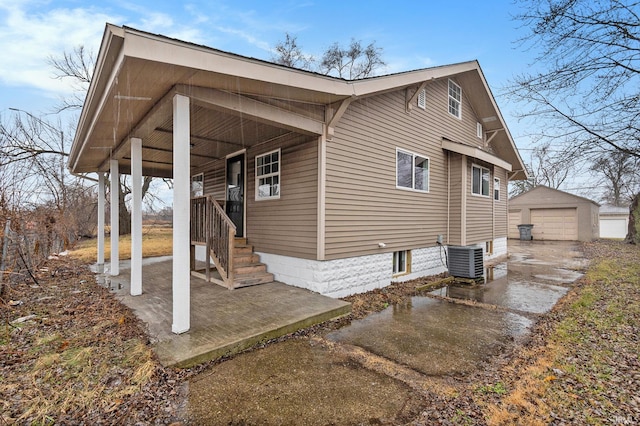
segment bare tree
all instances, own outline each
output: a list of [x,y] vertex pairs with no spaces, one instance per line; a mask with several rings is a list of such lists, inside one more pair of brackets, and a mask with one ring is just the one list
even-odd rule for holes
[[592,164],[591,169],[594,173],[602,178],[602,185],[606,190],[603,196],[603,201],[616,206],[628,206],[636,193],[640,192],[640,159],[620,151],[612,151],[604,154],[596,159]]
[[274,53],[272,57],[273,62],[288,66],[317,72],[323,74],[351,80],[370,77],[387,64],[382,58],[383,50],[373,42],[365,47],[361,41],[352,39],[348,46],[344,46],[337,42],[333,43],[322,55],[320,62],[316,65],[316,61],[313,55],[304,54],[297,41],[297,37],[286,32],[284,41],[279,41],[274,48]]
[[312,68],[315,61],[314,57],[311,55],[306,55],[298,44],[297,41],[297,37],[287,32],[285,35],[285,40],[278,42],[274,48],[275,51],[272,56],[272,61],[279,64],[295,68],[304,69],[308,70]]
[[372,75],[377,69],[386,65],[382,58],[382,48],[376,47],[373,42],[364,47],[360,41],[352,39],[348,47],[342,46],[337,42],[330,46],[324,53],[319,68],[322,73],[339,77],[351,80],[364,78]]
[[[18,188],[23,187],[26,181],[33,186],[32,190],[19,192],[3,189],[0,193],[4,200],[11,200],[13,208],[25,210],[28,206],[33,213],[36,206],[51,209],[50,215],[58,230],[66,229],[62,238],[65,247],[73,241],[73,234],[84,235],[89,231],[84,220],[88,217],[85,206],[87,198],[85,185],[67,171],[66,164],[69,153],[69,148],[61,122],[53,123],[22,110],[16,110],[9,120],[0,120],[0,168],[4,173],[4,180],[12,180],[8,184]],[[61,104],[56,107],[56,112],[80,110],[91,79],[93,64],[93,55],[82,46],[78,46],[71,53],[65,52],[59,57],[51,56],[48,61],[55,71],[55,79],[70,79],[75,90],[72,96],[61,100]],[[130,233],[130,215],[127,205],[127,198],[131,192],[129,178],[123,175],[119,191],[120,234]],[[144,177],[142,192],[144,198],[151,186],[152,177]],[[73,128],[66,134],[73,134]]]
[[95,59],[94,55],[91,51],[87,51],[83,45],[79,45],[74,48],[72,52],[63,52],[61,56],[49,56],[47,62],[52,68],[54,72],[54,78],[61,80],[66,80],[70,81],[74,90],[73,94],[67,97],[63,97],[56,110],[58,112],[69,110],[79,110],[81,109],[92,78]]
[[529,178],[525,180],[511,182],[510,196],[515,196],[525,192],[537,186],[542,185],[557,189],[561,187],[576,170],[576,163],[573,155],[557,151],[548,141],[534,148],[529,162],[525,164]]
[[544,126],[548,138],[570,137],[574,144],[589,152],[603,148],[619,150],[640,158],[640,28],[639,2],[617,0],[607,0],[596,2],[584,0],[520,0],[526,10],[517,17],[530,30],[530,34],[521,41],[525,46],[541,50],[531,68],[536,69],[544,68],[540,72],[517,76],[506,92],[514,98],[529,106],[522,115],[544,117],[551,125]]
[[541,136],[549,140],[567,139],[571,141],[570,148],[583,155],[592,155],[614,150],[640,159],[640,50],[640,2],[632,0],[519,0],[523,11],[517,17],[530,32],[521,41],[523,47],[539,52],[531,68],[534,72],[517,76],[505,93],[525,106],[522,115],[543,120]]

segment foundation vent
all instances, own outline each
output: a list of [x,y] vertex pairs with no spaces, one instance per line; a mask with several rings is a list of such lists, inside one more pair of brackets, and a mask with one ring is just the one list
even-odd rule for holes
[[449,274],[455,277],[461,277],[474,279],[483,277],[484,264],[483,263],[483,252],[482,247],[474,246],[448,246],[448,258]]

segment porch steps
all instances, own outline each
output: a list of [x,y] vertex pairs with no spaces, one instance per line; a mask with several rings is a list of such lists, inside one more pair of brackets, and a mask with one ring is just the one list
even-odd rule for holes
[[274,278],[273,274],[269,273],[265,264],[260,262],[260,257],[254,251],[253,246],[248,244],[246,238],[236,238],[235,242],[233,262],[234,280],[234,288],[236,288],[273,282]]

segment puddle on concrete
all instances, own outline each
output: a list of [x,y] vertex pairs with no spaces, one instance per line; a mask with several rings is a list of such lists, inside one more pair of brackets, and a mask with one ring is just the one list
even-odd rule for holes
[[514,340],[524,335],[532,323],[530,319],[514,313],[494,311],[455,304],[426,297],[414,297],[404,305],[395,305],[382,312],[372,315],[326,336],[330,340],[359,346],[371,352],[408,366],[429,375],[463,374],[478,368],[480,363],[489,361]]
[[[457,299],[478,301],[482,303],[496,305],[520,311],[537,314],[548,312],[562,296],[566,294],[568,288],[539,281],[538,275],[526,273],[521,270],[512,272],[512,266],[505,263],[487,269],[486,275],[487,283],[472,286],[463,284],[453,284],[430,292],[430,294]],[[552,273],[548,274],[544,280],[568,283],[575,281],[575,272],[555,268]],[[566,276],[572,277],[570,281]]]
[[382,419],[393,424],[404,424],[416,415],[422,397],[402,383],[390,377],[364,368],[344,355],[332,352],[319,345],[314,345],[305,339],[287,341],[238,356],[221,364],[215,365],[188,380],[186,413],[190,424],[293,424],[316,425],[339,424],[382,424]]

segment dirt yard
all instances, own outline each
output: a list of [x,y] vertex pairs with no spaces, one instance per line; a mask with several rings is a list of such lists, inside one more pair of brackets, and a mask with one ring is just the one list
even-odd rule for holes
[[[195,376],[225,365],[230,360],[221,360],[188,370],[165,369],[158,364],[150,350],[143,326],[104,289],[96,285],[94,277],[82,263],[68,258],[47,261],[34,275],[8,287],[0,300],[0,424],[165,424],[185,422],[185,384]],[[592,260],[589,271],[559,303],[533,327],[530,337],[525,343],[502,355],[490,366],[463,377],[445,377],[436,383],[441,389],[427,398],[398,401],[405,414],[394,419],[362,411],[359,423],[372,424],[637,424],[640,420],[640,340],[640,248],[616,242],[597,242],[583,245],[586,255]],[[270,343],[320,339],[326,332],[340,327],[352,320],[400,303],[420,291],[416,287],[433,282],[435,278],[392,286],[346,299],[353,304],[352,316],[317,326]],[[364,352],[343,352],[336,352],[336,360],[348,370],[384,371],[384,360],[373,360]],[[395,369],[392,377],[410,387],[415,386],[413,372]],[[358,386],[369,387],[366,377]]]

